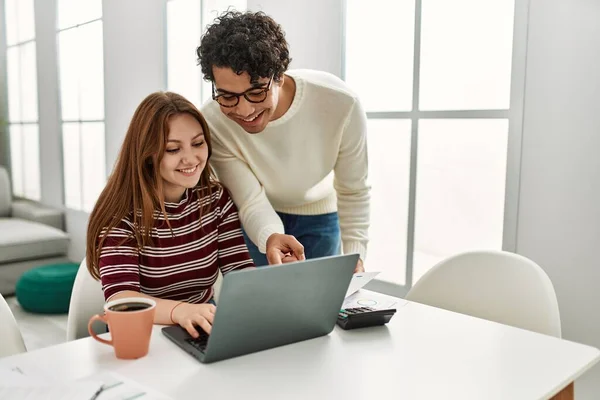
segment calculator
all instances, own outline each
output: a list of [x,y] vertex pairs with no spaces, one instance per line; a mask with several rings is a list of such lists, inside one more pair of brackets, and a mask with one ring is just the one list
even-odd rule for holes
[[353,308],[341,309],[338,314],[337,325],[346,330],[366,327],[383,325],[390,321],[390,320],[395,313],[397,309],[391,309],[377,310],[371,307],[359,307],[357,308]]

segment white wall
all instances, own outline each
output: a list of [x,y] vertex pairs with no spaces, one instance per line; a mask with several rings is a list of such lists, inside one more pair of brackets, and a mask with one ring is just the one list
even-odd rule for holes
[[282,26],[286,33],[286,39],[290,47],[292,62],[289,68],[308,68],[317,69],[329,72],[341,77],[342,67],[342,34],[343,2],[339,0],[304,0],[300,2],[292,2],[277,0],[248,0],[247,7],[249,11],[263,11],[274,19]]
[[[563,336],[567,339],[600,347],[600,215],[600,23],[600,2],[589,0],[531,0],[526,81],[520,202],[517,247],[518,252],[538,262],[549,274],[558,295],[563,327]],[[600,399],[600,367],[597,367],[576,384],[577,399]]]
[[165,0],[103,0],[103,7],[105,83],[106,153],[107,170],[108,174],[112,169],[133,113],[140,102],[149,94],[166,88],[166,74],[165,45],[166,31]]
[[51,17],[55,14],[57,0],[35,0],[34,5],[35,14],[36,36],[38,95],[39,124],[41,179],[41,191],[42,199],[46,204],[57,207],[62,207],[64,197],[62,165],[61,131],[59,97],[58,66],[57,39],[57,29],[56,18]]

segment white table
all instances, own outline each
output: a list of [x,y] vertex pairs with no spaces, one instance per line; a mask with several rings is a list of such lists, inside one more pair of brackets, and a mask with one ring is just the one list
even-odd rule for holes
[[206,365],[198,362],[164,337],[158,326],[154,328],[149,355],[139,360],[123,361],[115,358],[112,348],[87,338],[11,357],[0,359],[0,366],[17,366],[36,369],[58,380],[74,380],[105,370],[113,371],[177,399],[393,399],[530,400],[550,398],[567,386],[599,360],[600,350],[591,347],[423,305],[402,300],[394,317],[386,326],[344,332],[338,327],[328,336]]

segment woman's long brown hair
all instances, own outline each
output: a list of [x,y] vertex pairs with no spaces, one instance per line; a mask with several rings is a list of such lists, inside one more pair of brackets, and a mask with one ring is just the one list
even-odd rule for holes
[[100,279],[99,268],[99,257],[107,233],[120,224],[121,220],[129,215],[135,228],[134,233],[138,248],[151,244],[150,232],[154,224],[154,211],[160,209],[166,218],[166,211],[164,205],[163,185],[159,170],[161,161],[165,152],[169,131],[169,121],[175,115],[186,113],[194,117],[201,125],[208,148],[208,159],[197,186],[201,188],[201,196],[210,195],[216,182],[209,160],[212,152],[211,138],[207,123],[197,108],[185,98],[177,94],[169,92],[156,92],[146,97],[135,111],[114,168],[90,215],[87,232],[87,240],[86,259],[89,272],[96,279]]

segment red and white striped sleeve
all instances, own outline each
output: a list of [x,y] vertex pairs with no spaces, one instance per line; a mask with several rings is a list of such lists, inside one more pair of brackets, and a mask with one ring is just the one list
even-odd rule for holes
[[103,290],[106,301],[116,293],[127,290],[140,292],[139,259],[139,253],[136,241],[133,232],[133,228],[130,222],[125,219],[118,226],[105,233],[107,236],[100,251],[99,262],[99,271]]

